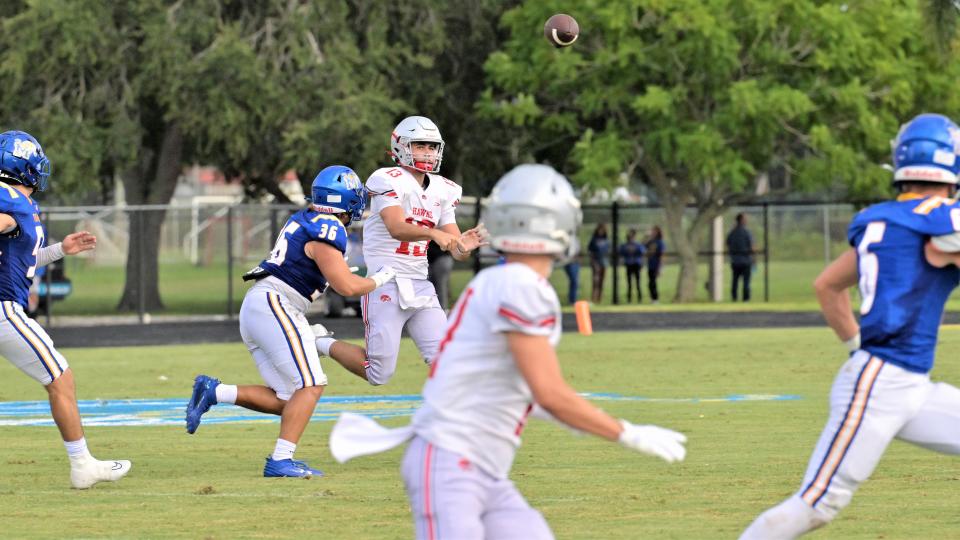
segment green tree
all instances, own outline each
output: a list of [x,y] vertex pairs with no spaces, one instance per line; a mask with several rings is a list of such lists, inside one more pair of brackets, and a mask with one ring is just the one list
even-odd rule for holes
[[956,36],[957,21],[960,16],[960,0],[922,0],[922,6],[926,21],[931,30],[929,37],[933,39],[943,52],[947,53],[952,50],[951,45]]
[[[58,167],[58,189],[91,189],[94,177],[106,186],[119,175],[129,204],[168,204],[184,165],[195,162],[218,165],[230,175],[242,177],[254,191],[269,191],[280,195],[275,178],[288,167],[298,167],[311,179],[319,163],[348,160],[361,163],[360,155],[374,153],[370,126],[390,123],[403,106],[377,82],[378,69],[355,51],[356,33],[348,31],[349,7],[337,2],[324,5],[274,0],[267,2],[212,1],[178,2],[147,0],[73,2],[56,0],[24,4],[23,9],[4,20],[0,46],[5,52],[0,69],[10,92],[2,105],[6,120],[28,126],[41,138]],[[159,234],[166,214],[162,209],[135,215],[128,252],[126,281],[119,309],[135,309],[142,289],[147,310],[162,309],[157,279]]]
[[[901,122],[926,109],[952,114],[960,110],[955,84],[959,70],[956,61],[943,62],[923,36],[924,26],[916,0],[882,0],[844,3],[801,0],[587,0],[570,4],[529,2],[506,13],[501,21],[513,34],[504,47],[488,59],[489,88],[478,105],[479,110],[513,128],[516,144],[529,149],[524,158],[547,159],[575,171],[572,178],[587,189],[608,187],[624,179],[637,177],[651,185],[666,213],[665,229],[682,262],[676,301],[692,301],[696,288],[697,255],[710,221],[727,207],[756,200],[757,187],[776,177],[780,185],[809,190],[840,189],[854,196],[875,196],[888,190],[889,174],[880,165],[889,159],[889,143]],[[556,11],[571,13],[579,22],[583,35],[568,49],[552,50],[536,30]]]

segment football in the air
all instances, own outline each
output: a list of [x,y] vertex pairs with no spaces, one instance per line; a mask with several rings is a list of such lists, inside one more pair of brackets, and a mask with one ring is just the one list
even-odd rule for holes
[[544,28],[544,34],[547,40],[556,47],[559,48],[570,46],[576,41],[579,35],[579,26],[576,20],[569,15],[560,13],[552,16],[546,21]]

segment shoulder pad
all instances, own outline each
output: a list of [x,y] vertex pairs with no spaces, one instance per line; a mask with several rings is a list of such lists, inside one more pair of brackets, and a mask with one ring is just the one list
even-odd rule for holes
[[365,185],[367,190],[371,193],[371,196],[382,195],[398,197],[397,186],[394,180],[402,177],[405,172],[401,169],[396,167],[379,169],[370,175]]
[[0,212],[5,213],[35,213],[35,202],[33,205],[31,200],[6,183],[0,181]]
[[346,251],[348,233],[345,227],[339,219],[332,214],[317,214],[306,221],[307,225],[305,229],[309,237],[309,241],[320,241],[331,245],[342,252]]

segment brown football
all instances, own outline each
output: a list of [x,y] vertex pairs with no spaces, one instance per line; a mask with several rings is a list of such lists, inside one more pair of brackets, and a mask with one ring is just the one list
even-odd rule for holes
[[556,47],[559,48],[570,46],[575,42],[579,34],[579,26],[576,20],[569,15],[560,13],[552,16],[546,21],[544,28],[544,34],[547,40]]

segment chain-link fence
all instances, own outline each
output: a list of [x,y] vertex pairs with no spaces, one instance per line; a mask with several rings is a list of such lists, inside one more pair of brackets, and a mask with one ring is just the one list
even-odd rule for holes
[[[75,230],[89,230],[99,238],[97,250],[64,260],[61,274],[48,273],[41,278],[41,292],[50,291],[54,302],[45,302],[40,314],[74,315],[139,314],[141,320],[157,314],[236,316],[244,288],[240,275],[265,257],[288,216],[299,209],[293,206],[198,204],[188,206],[46,207],[43,217],[52,242]],[[721,237],[725,237],[737,213],[747,214],[757,253],[756,297],[776,301],[790,300],[795,281],[806,287],[820,269],[846,246],[845,231],[855,209],[848,204],[772,204],[731,208],[723,214]],[[597,223],[607,223],[612,243],[609,284],[604,299],[615,304],[623,300],[623,273],[615,246],[622,242],[629,229],[636,229],[642,239],[653,225],[665,225],[662,208],[625,204],[585,205],[581,244],[585,248]],[[712,235],[707,231],[698,250],[704,281],[711,261],[725,248],[711,242]],[[466,199],[458,210],[458,221],[462,231],[476,225],[479,202]],[[666,247],[663,265],[669,300],[669,280],[678,262],[670,231],[664,230]],[[481,267],[496,262],[495,253],[456,265],[462,282]],[[350,265],[362,265],[360,246],[362,227],[351,225]],[[700,301],[711,298],[705,289],[697,292]],[[455,280],[452,293],[458,294],[461,283]],[[561,289],[562,279],[554,283]]]

